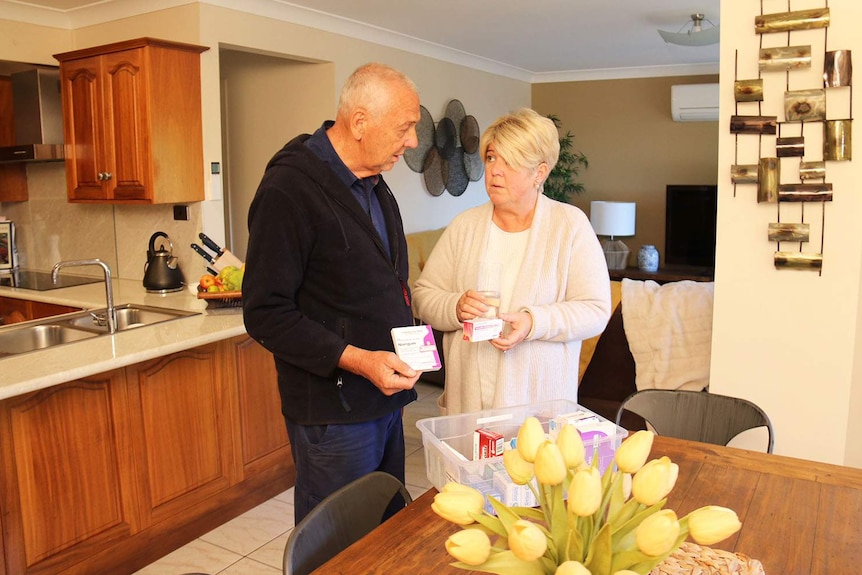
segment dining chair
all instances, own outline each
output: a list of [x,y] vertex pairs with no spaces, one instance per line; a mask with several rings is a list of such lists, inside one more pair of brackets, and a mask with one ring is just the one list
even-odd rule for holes
[[283,565],[284,575],[306,575],[371,531],[397,510],[401,509],[411,502],[412,498],[402,483],[395,477],[385,472],[375,471],[357,479],[331,494],[311,510],[290,533],[284,552]]
[[767,453],[773,453],[774,433],[769,416],[758,406],[749,400],[702,391],[692,391],[648,389],[635,392],[623,401],[616,414],[616,425],[620,423],[626,411],[643,418],[657,434],[720,445],[726,445],[735,437],[744,431],[764,426],[768,433]]

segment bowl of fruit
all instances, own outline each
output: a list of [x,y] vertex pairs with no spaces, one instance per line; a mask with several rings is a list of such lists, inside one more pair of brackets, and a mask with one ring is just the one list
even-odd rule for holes
[[198,286],[197,298],[207,300],[207,304],[217,304],[237,306],[241,305],[242,289],[242,283],[244,274],[245,264],[240,267],[232,266],[225,266],[215,275],[208,273],[201,276]]

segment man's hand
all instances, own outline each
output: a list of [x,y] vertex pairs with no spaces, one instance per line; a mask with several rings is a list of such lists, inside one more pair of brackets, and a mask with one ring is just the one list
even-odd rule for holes
[[387,351],[369,351],[348,344],[337,365],[341,368],[364,377],[373,383],[385,395],[390,396],[403,390],[413,388],[421,373],[413,369],[399,358],[395,353]]

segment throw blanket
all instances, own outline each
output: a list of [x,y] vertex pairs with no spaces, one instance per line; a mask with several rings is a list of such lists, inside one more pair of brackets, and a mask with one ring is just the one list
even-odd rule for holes
[[681,281],[660,285],[653,281],[639,281],[622,279],[621,299],[624,329],[636,366],[636,386],[638,390],[653,388],[666,389],[703,390],[709,383],[714,282]]

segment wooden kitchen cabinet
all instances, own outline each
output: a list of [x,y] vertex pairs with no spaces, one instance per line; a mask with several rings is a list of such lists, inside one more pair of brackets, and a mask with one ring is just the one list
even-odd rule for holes
[[0,492],[3,496],[5,561],[8,573],[59,573],[66,564],[78,562],[113,541],[129,536],[140,527],[134,500],[134,466],[131,459],[129,423],[124,373],[119,370],[4,401],[0,410],[1,457],[4,463],[0,472]]
[[200,87],[200,54],[206,47],[147,38],[133,40],[54,55],[60,63],[61,85],[63,104],[67,190],[69,202],[87,203],[138,203],[149,204],[200,201],[204,199],[204,170],[202,146],[202,120]]
[[233,436],[235,421],[229,415],[235,411],[235,381],[226,377],[224,351],[214,344],[181,352],[128,368],[127,373],[133,389],[130,399],[134,430],[136,458],[144,470],[141,477],[147,522],[157,522],[203,502],[241,479],[234,459]]
[[76,311],[80,311],[80,308],[48,303],[0,296],[0,325],[5,325],[67,313]]
[[[0,164],[0,202],[10,202],[25,201],[29,199],[26,165],[22,163],[14,163],[10,164]],[[14,123],[11,78],[3,75],[0,79],[0,146],[15,145]]]
[[289,441],[283,416],[281,412],[281,402],[277,384],[277,374],[272,354],[251,338],[247,337],[233,340],[236,360],[236,378],[238,382],[238,388],[241,429],[241,442],[242,464],[246,473],[254,473],[256,469],[270,467],[274,462],[290,456]]
[[[274,367],[252,366],[248,362],[273,363],[270,355],[247,335],[225,340],[0,402],[0,571],[0,575],[80,575],[98,573],[128,575],[292,486],[296,474],[284,431],[283,442],[272,422],[260,422],[259,417],[271,418],[284,430],[279,401],[273,404],[267,392],[257,394],[256,389],[277,390]],[[246,443],[256,446],[250,458],[241,454]],[[241,381],[252,373],[261,380]]]

